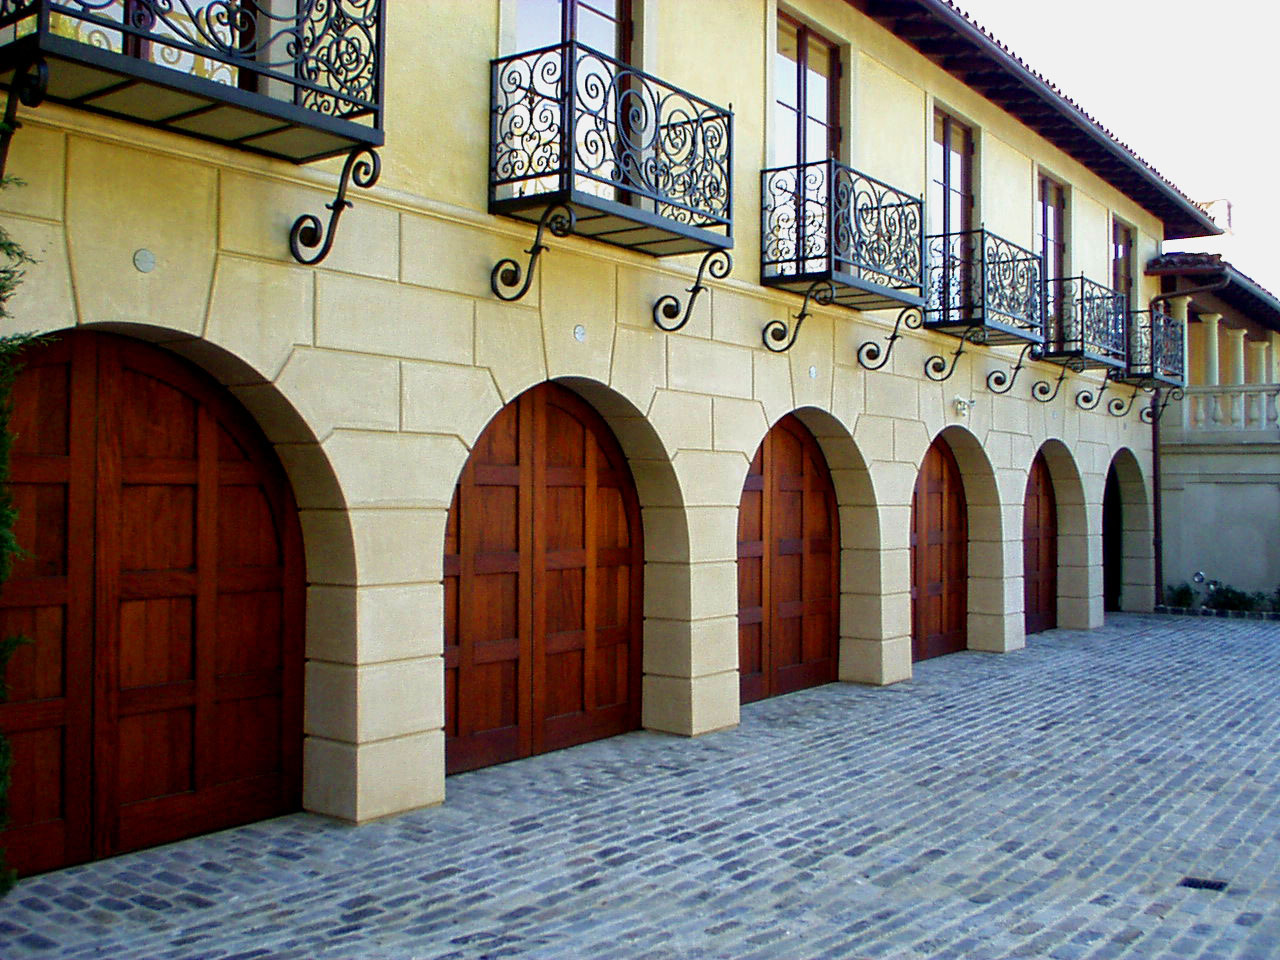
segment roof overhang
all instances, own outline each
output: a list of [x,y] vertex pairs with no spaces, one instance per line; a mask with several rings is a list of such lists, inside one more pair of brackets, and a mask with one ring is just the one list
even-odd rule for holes
[[1165,277],[1190,281],[1183,286],[1203,286],[1219,281],[1226,281],[1223,287],[1213,291],[1212,295],[1251,319],[1275,331],[1280,331],[1280,299],[1216,254],[1174,253],[1153,258],[1147,265],[1146,272],[1148,276]]
[[943,68],[1085,166],[1162,221],[1166,240],[1217,235],[1223,233],[1209,215],[1084,111],[945,0],[846,0]]

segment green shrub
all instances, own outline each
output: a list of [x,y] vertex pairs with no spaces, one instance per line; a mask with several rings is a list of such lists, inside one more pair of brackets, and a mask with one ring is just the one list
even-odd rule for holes
[[1184,582],[1179,584],[1171,584],[1166,587],[1164,599],[1167,606],[1178,608],[1189,608],[1195,605],[1195,591],[1189,583]]
[[1224,584],[1208,594],[1204,605],[1210,609],[1232,611],[1254,611],[1257,603],[1256,596],[1228,585]]

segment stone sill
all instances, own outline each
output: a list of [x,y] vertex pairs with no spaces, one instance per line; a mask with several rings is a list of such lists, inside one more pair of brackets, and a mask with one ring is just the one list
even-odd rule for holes
[[1161,614],[1196,617],[1257,620],[1266,621],[1280,621],[1280,612],[1244,611],[1233,611],[1198,608],[1171,607],[1164,605],[1155,605],[1154,612]]

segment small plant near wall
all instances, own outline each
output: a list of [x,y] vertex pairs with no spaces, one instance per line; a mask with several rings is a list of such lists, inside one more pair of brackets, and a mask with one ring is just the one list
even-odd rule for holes
[[[8,579],[14,562],[22,553],[15,534],[17,515],[9,485],[10,459],[13,437],[10,426],[12,389],[19,370],[21,352],[37,338],[29,333],[0,336],[0,586]],[[9,317],[8,304],[21,282],[25,266],[33,261],[16,241],[0,226],[0,319]],[[7,822],[12,753],[8,739],[0,734],[0,830]],[[18,648],[29,641],[21,636],[0,636],[0,703],[6,699],[9,692],[5,677],[8,662]],[[0,897],[12,889],[15,882],[15,872],[7,866],[3,849],[0,849]],[[12,178],[2,178],[0,188],[6,188],[20,183]]]
[[1165,590],[1164,599],[1166,606],[1177,608],[1189,608],[1195,605],[1195,589],[1188,583],[1184,582],[1179,584],[1169,584]]

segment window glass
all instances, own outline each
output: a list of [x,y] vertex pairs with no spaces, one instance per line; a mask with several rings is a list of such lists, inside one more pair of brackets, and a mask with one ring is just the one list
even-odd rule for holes
[[1112,287],[1123,295],[1126,309],[1132,309],[1133,289],[1133,275],[1132,268],[1134,244],[1133,232],[1131,228],[1117,221],[1113,221],[1112,280]]
[[835,45],[815,34],[807,27],[783,17],[778,22],[775,64],[775,139],[770,151],[772,166],[786,166],[802,160],[806,162],[819,161],[835,156],[838,150],[836,125],[838,114],[838,54]]
[[532,50],[560,43],[562,38],[562,15],[561,0],[520,0],[516,7],[516,49],[520,51]]
[[949,115],[940,111],[935,114],[933,153],[933,167],[936,171],[936,178],[931,181],[929,193],[931,232],[936,233],[959,233],[972,229],[973,192],[972,187],[972,130]]

